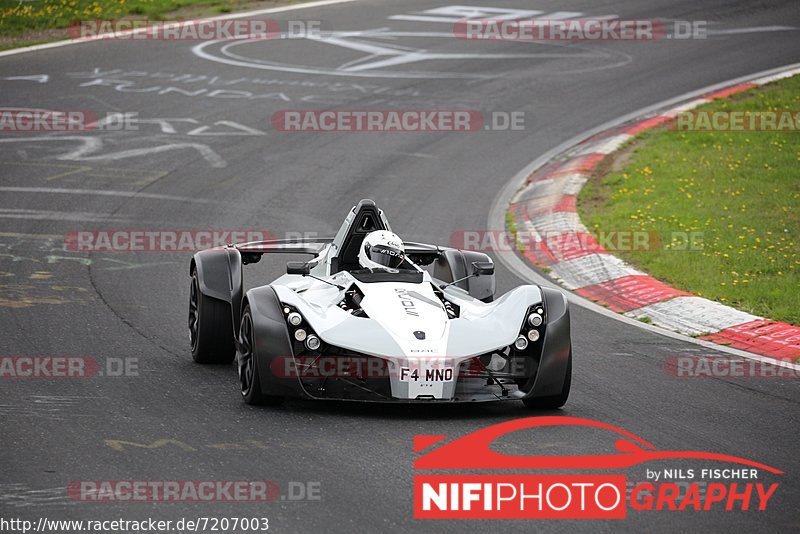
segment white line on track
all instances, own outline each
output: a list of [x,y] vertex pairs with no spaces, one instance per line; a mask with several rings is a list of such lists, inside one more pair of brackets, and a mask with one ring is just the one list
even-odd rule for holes
[[[230,20],[240,18],[285,12],[309,8],[353,2],[358,0],[321,0],[301,4],[284,6],[259,10],[247,11],[225,15],[203,18],[164,25],[165,29],[179,24],[183,25],[196,24],[202,22]],[[93,37],[72,39],[14,49],[0,52],[0,57],[35,51],[91,42],[99,40],[108,39],[110,35],[99,37]],[[138,29],[119,32],[115,32],[112,36],[121,37],[142,33],[147,31],[147,27]]]
[[789,26],[764,26],[760,27],[756,27],[740,28],[720,30],[707,30],[707,35],[731,35],[751,33],[786,31],[798,30],[798,28]]
[[5,208],[0,208],[0,218],[7,219],[40,220],[76,221],[101,222],[133,222],[133,219],[113,216],[105,214],[86,212],[67,212],[46,210],[13,209]]
[[86,195],[105,196],[150,199],[176,201],[181,202],[204,203],[208,203],[212,204],[218,202],[214,200],[150,193],[145,193],[129,191],[109,190],[83,189],[52,188],[48,187],[24,187],[4,186],[0,188],[0,192],[34,193],[55,194],[65,194]]
[[68,136],[35,137],[1,138],[0,143],[67,141],[78,141],[81,145],[69,152],[56,157],[56,159],[70,161],[112,161],[145,155],[162,153],[167,151],[193,149],[200,153],[211,166],[217,168],[223,168],[227,166],[227,162],[207,145],[199,143],[171,143],[163,145],[94,155],[90,155],[100,151],[104,147],[102,138],[83,135],[70,135]]

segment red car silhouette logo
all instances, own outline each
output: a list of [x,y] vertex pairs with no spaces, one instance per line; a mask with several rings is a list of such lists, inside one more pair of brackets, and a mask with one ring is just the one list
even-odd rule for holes
[[[547,469],[621,469],[657,460],[688,459],[708,460],[733,463],[765,470],[775,474],[784,474],[779,469],[740,457],[701,451],[658,451],[652,444],[633,434],[615,426],[582,418],[562,416],[546,416],[519,419],[493,425],[474,432],[438,447],[418,457],[414,463],[415,470],[460,470]],[[618,452],[613,454],[561,456],[521,456],[502,454],[491,449],[490,444],[500,437],[519,430],[554,426],[592,427],[608,430],[616,435],[615,447]],[[444,440],[446,435],[415,436],[414,443],[415,452],[421,452]]]

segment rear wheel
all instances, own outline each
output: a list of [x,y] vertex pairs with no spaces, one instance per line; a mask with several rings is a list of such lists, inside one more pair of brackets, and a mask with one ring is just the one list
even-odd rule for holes
[[230,364],[235,356],[231,310],[228,303],[207,296],[201,293],[197,272],[193,270],[191,280],[188,323],[193,360],[198,363],[207,364]]
[[544,397],[532,398],[528,398],[521,400],[528,409],[555,409],[563,407],[566,403],[571,389],[572,363],[572,352],[570,351],[564,382],[560,394]]
[[242,396],[246,403],[252,405],[280,405],[283,401],[282,397],[264,394],[261,387],[256,358],[254,328],[250,306],[247,304],[242,315],[239,337],[240,341],[240,351],[238,355],[238,370]]

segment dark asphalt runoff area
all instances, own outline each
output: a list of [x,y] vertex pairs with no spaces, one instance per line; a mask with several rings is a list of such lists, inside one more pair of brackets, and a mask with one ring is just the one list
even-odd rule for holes
[[[449,2],[367,0],[267,15],[277,20],[319,20],[334,31],[348,31],[340,45],[302,40],[213,43],[178,41],[102,41],[0,57],[1,107],[85,110],[139,114],[138,130],[101,130],[66,134],[0,133],[0,356],[84,355],[106,367],[128,362],[127,375],[71,379],[0,379],[0,516],[30,519],[176,519],[203,517],[267,517],[274,532],[330,532],[731,531],[796,532],[800,523],[800,456],[797,449],[800,395],[797,379],[675,378],[663,368],[671,356],[713,354],[708,349],[637,328],[573,306],[574,375],[571,398],[563,410],[541,414],[578,416],[619,426],[664,450],[711,451],[755,460],[785,471],[765,511],[631,511],[624,521],[421,521],[413,519],[413,437],[425,434],[464,435],[489,425],[532,415],[520,402],[439,406],[396,406],[290,401],[278,408],[247,406],[240,397],[235,366],[199,366],[191,361],[187,327],[189,252],[76,252],[64,249],[64,236],[80,230],[265,230],[281,237],[290,231],[333,236],[350,206],[370,197],[385,211],[394,231],[407,240],[448,244],[456,231],[486,229],[490,205],[500,189],[534,158],[577,134],[640,108],[719,82],[800,61],[800,32],[800,10],[794,0],[483,1],[495,8],[575,13],[570,16],[709,21],[707,39],[554,43],[469,42],[452,38],[453,25],[439,10]],[[284,109],[474,109],[486,115],[524,111],[524,129],[457,133],[289,133],[274,130],[269,117]],[[90,480],[256,480],[273,480],[282,488],[319,488],[321,499],[244,502],[79,502],[66,495],[70,482]],[[501,439],[496,449],[511,454],[596,454],[615,450],[607,433],[577,429],[520,431]],[[245,272],[247,287],[265,284],[284,271],[286,256],[265,259]],[[498,294],[526,283],[497,263]],[[646,464],[625,470],[629,481],[644,481]],[[395,61],[400,51],[422,55]],[[676,461],[656,467],[687,467]]]

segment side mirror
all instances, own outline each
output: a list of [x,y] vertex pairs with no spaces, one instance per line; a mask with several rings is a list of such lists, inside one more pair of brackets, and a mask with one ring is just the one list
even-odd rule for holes
[[308,262],[295,261],[287,262],[286,273],[292,275],[300,275],[305,276],[309,275],[311,270],[312,264]]
[[471,264],[473,269],[472,274],[442,285],[438,287],[443,290],[464,280],[474,277],[478,277],[482,275],[493,275],[495,271],[493,262],[489,261],[485,262],[480,262],[476,261]]
[[494,264],[491,262],[472,262],[473,271],[473,275],[477,277],[483,275],[493,275],[495,271]]

